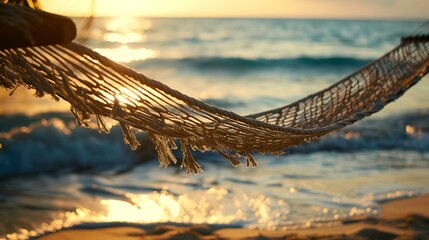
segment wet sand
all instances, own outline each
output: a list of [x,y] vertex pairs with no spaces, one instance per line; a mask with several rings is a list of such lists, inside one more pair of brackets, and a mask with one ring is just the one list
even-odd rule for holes
[[421,196],[412,198],[397,200],[381,204],[382,212],[379,216],[373,217],[357,218],[335,223],[333,226],[295,230],[267,231],[256,230],[227,226],[205,225],[180,225],[158,224],[139,226],[118,226],[102,228],[86,229],[72,229],[64,230],[38,238],[44,240],[69,240],[73,239],[86,240],[92,239],[113,240],[170,239],[184,239],[188,240],[197,239],[309,239],[423,239],[429,239],[429,196]]

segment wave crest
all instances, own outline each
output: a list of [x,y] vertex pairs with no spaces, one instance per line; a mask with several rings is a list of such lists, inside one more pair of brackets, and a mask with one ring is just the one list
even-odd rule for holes
[[136,67],[184,67],[193,68],[199,70],[211,70],[234,71],[272,69],[289,69],[310,68],[321,69],[328,68],[326,69],[335,68],[357,68],[363,66],[372,60],[359,58],[338,56],[328,57],[311,57],[303,56],[305,57],[289,58],[260,58],[256,59],[235,57],[224,58],[220,57],[203,57],[193,58],[171,59],[152,59],[133,63],[132,65]]

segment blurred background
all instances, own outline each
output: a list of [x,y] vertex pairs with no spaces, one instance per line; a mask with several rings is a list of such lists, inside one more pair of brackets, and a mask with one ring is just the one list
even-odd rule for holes
[[[358,215],[375,215],[379,213],[379,203],[388,200],[428,193],[429,145],[429,82],[427,76],[402,97],[378,113],[356,124],[307,144],[288,149],[284,155],[256,155],[258,168],[233,167],[216,153],[193,153],[205,171],[195,176],[180,171],[179,167],[158,168],[157,156],[145,133],[137,133],[142,146],[134,152],[122,140],[122,133],[114,121],[109,122],[111,134],[99,134],[94,123],[88,128],[79,128],[69,110],[69,103],[62,101],[56,102],[48,96],[36,98],[33,90],[18,88],[12,93],[0,88],[0,237],[18,238],[81,224],[115,222],[138,223],[166,222],[231,224],[264,229],[286,229],[317,226]],[[332,84],[379,57],[400,43],[400,37],[408,34],[425,22],[425,11],[429,5],[425,0],[399,1],[390,0],[368,1],[312,0],[268,1],[257,0],[211,1],[131,1],[45,1],[40,2],[43,9],[73,17],[85,45],[110,58],[184,93],[213,105],[242,114],[249,114],[286,105]]]

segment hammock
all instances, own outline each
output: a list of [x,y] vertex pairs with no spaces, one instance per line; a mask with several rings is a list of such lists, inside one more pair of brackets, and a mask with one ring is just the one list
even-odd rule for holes
[[86,47],[74,42],[62,44],[0,50],[0,86],[12,90],[21,85],[35,89],[37,97],[48,93],[55,99],[63,99],[71,104],[71,110],[82,127],[93,116],[96,120],[100,131],[109,132],[103,118],[111,118],[118,121],[122,129],[125,142],[135,149],[139,144],[135,136],[135,128],[146,132],[158,151],[160,165],[167,166],[178,161],[172,151],[180,147],[183,154],[181,166],[190,172],[196,173],[203,170],[192,155],[190,150],[209,151],[216,151],[235,166],[239,165],[242,159],[246,161],[248,166],[257,166],[256,162],[252,156],[253,152],[278,154],[287,147],[306,142],[343,127],[381,110],[386,105],[399,97],[422,78],[429,70],[429,35],[414,35],[402,38],[401,44],[380,58],[325,89],[286,106],[246,116],[241,116],[229,111],[212,106],[188,96],[144,75],[110,60]]

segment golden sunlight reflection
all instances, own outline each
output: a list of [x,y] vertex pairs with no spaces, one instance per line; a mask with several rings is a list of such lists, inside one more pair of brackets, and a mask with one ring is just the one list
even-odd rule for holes
[[116,17],[118,18],[114,18],[108,22],[107,21],[106,28],[107,30],[113,32],[125,33],[132,32],[143,32],[151,28],[152,24],[150,20],[131,17]]
[[132,48],[126,45],[130,43],[145,42],[145,37],[144,32],[151,28],[152,24],[150,20],[131,17],[118,17],[110,20],[105,24],[106,32],[102,35],[102,39],[109,42],[120,43],[121,45],[115,48],[97,48],[93,50],[103,55],[116,61],[124,63],[152,58],[156,56],[155,52],[151,49],[143,48]]
[[20,114],[35,115],[40,113],[49,112],[68,112],[70,108],[70,104],[67,102],[61,99],[57,102],[52,100],[52,96],[46,95],[40,98],[38,97],[34,97],[35,91],[27,89],[27,88],[23,86],[17,88],[13,91],[13,95],[9,96],[11,91],[0,87],[0,99],[1,105],[0,110],[0,114],[6,114],[4,115],[15,114]]
[[274,201],[272,198],[261,195],[251,196],[246,193],[240,194],[237,196],[231,196],[226,188],[218,187],[212,187],[206,190],[193,192],[192,194],[186,194],[174,195],[166,191],[155,192],[144,194],[136,194],[128,193],[124,195],[127,200],[109,199],[103,199],[99,201],[101,208],[95,211],[84,208],[79,208],[73,211],[58,213],[52,216],[54,220],[50,222],[46,222],[34,230],[30,230],[22,229],[16,233],[8,235],[8,239],[24,239],[65,228],[67,228],[87,222],[95,222],[99,223],[108,222],[123,222],[140,224],[169,222],[198,224],[202,223],[211,224],[228,224],[253,221],[252,219],[256,218],[257,225],[250,225],[251,228],[271,229],[275,229],[281,220],[275,218],[287,219],[288,209],[287,203],[282,200]]
[[151,200],[141,201],[138,206],[132,204],[127,202],[116,200],[102,200],[102,205],[106,206],[108,209],[107,219],[111,221],[126,222],[156,222],[160,221],[163,213],[163,209],[155,202]]
[[[116,97],[120,103],[123,103],[132,105],[137,101],[140,99],[140,98],[137,93],[129,89],[124,87],[121,87],[119,88],[120,92],[116,94]],[[112,100],[114,100],[113,98]]]
[[109,92],[105,91],[101,91],[101,94],[102,92],[104,98],[96,98],[99,100],[105,102],[107,101],[109,103],[114,104],[116,100],[117,100],[119,104],[123,106],[127,105],[136,106],[142,100],[150,102],[150,100],[143,94],[147,92],[142,89],[138,88],[132,90],[125,87],[122,87],[118,86],[118,87]]
[[408,135],[414,137],[422,137],[423,133],[423,131],[422,130],[415,127],[409,124],[405,127],[405,131],[407,134]]
[[[106,209],[106,221],[113,221],[143,223],[166,222],[204,222],[219,223],[217,222],[229,223],[235,218],[234,216],[226,217],[220,210],[223,205],[213,204],[204,197],[200,201],[196,201],[186,195],[182,195],[178,197],[172,195],[166,192],[154,192],[150,194],[127,194],[129,202],[111,199],[107,200],[102,200],[101,203]],[[213,188],[207,191],[207,196],[211,196],[211,200],[220,202],[226,193],[224,189],[217,189]]]
[[64,228],[68,228],[86,221],[88,222],[93,221],[98,221],[100,217],[93,214],[89,209],[79,208],[74,211],[53,214],[55,219],[55,220],[49,223],[44,223],[40,226],[34,230],[20,229],[18,232],[9,234],[6,235],[6,239],[16,240],[27,239],[44,234],[44,233],[57,231]]
[[347,131],[344,135],[344,138],[348,140],[356,138],[359,138],[360,137],[360,133],[358,132],[351,131]]
[[[34,123],[28,126],[23,126],[10,129],[8,132],[0,132],[0,138],[7,139],[11,139],[16,136],[19,135],[24,134],[28,134],[32,132],[36,129],[41,126],[52,126],[56,128],[56,130],[60,131],[64,134],[66,135],[70,135],[72,130],[70,129],[74,127],[72,125],[75,123],[69,124],[67,124],[62,120],[58,118],[52,118],[48,120],[46,119],[41,119],[39,123]],[[0,148],[1,150],[1,145]]]
[[154,58],[156,55],[155,51],[145,48],[136,48],[134,49],[130,48],[126,45],[121,45],[120,47],[116,48],[97,48],[93,50],[115,61],[120,62],[126,63],[134,61],[150,59],[148,58]]
[[145,19],[141,19],[128,17],[121,17],[119,18],[114,18],[107,22],[105,26],[107,31],[103,36],[104,40],[111,42],[116,42],[124,44],[137,42],[141,42],[145,41],[144,31],[150,29],[152,25],[150,21]]
[[104,35],[104,40],[111,42],[118,42],[124,44],[136,42],[141,42],[145,40],[143,35],[142,34],[134,33],[128,33],[124,34],[116,33],[107,33],[105,34]]
[[132,203],[116,200],[102,200],[101,202],[108,210],[106,217],[109,221],[132,222],[144,223],[166,221],[177,218],[180,212],[180,206],[176,200],[170,195],[165,194],[155,195],[150,195],[143,194],[139,195],[129,195]]

